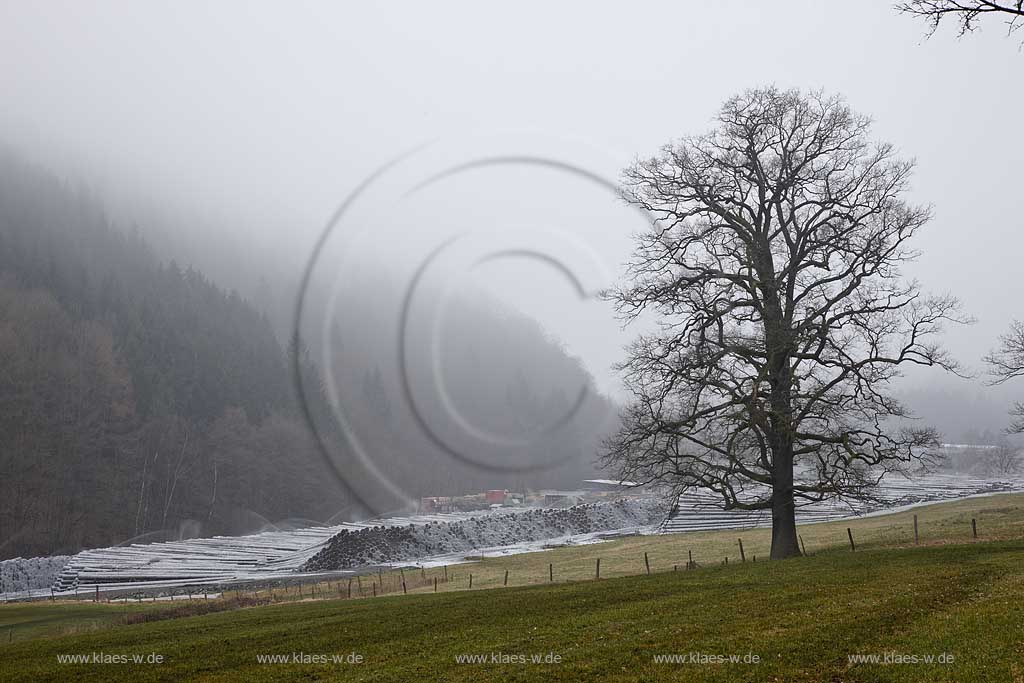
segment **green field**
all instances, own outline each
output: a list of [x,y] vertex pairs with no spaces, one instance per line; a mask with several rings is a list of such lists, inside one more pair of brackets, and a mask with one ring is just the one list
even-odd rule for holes
[[[721,549],[736,547],[736,532],[631,538],[604,544],[484,561],[471,569],[488,586],[507,569],[524,582],[545,581],[549,561],[565,575],[592,576],[591,553],[602,556],[602,575],[644,571],[642,553],[649,552],[653,574],[482,590],[457,590],[470,570],[468,565],[450,569],[455,576],[434,596],[431,578],[411,595],[391,594],[376,599],[303,601],[138,624],[75,629],[74,624],[124,607],[80,604],[11,605],[0,608],[0,626],[35,616],[50,625],[29,636],[0,644],[0,681],[84,680],[89,681],[148,680],[253,681],[334,680],[389,681],[619,680],[810,681],[1020,681],[1024,673],[1024,495],[972,499],[918,510],[922,544],[914,548],[908,513],[851,522],[859,550],[848,551],[844,524],[801,527],[811,557],[778,562],[750,561],[755,552],[762,557],[763,532],[742,533],[749,562],[738,564],[738,546],[726,567],[714,559]],[[59,656],[94,655],[161,656],[162,663],[60,663]],[[258,657],[299,654],[333,657],[357,654],[361,662],[317,663],[261,663]],[[683,571],[687,546],[707,550],[702,568]],[[850,663],[849,655],[913,659],[919,663]],[[698,662],[662,663],[656,657],[693,654]],[[979,541],[971,540],[970,518],[978,519]],[[719,656],[736,656],[741,662],[708,663]],[[483,656],[485,663],[458,663],[465,656]],[[519,662],[534,656],[559,662]]]

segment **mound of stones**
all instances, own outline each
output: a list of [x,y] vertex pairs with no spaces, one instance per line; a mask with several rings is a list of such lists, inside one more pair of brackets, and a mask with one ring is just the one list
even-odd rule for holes
[[67,556],[52,556],[50,557],[24,558],[16,558],[0,561],[0,593],[4,594],[14,592],[43,589],[48,589],[53,583],[60,571],[71,558]]
[[414,560],[437,555],[510,545],[559,537],[649,525],[660,522],[666,513],[666,508],[660,501],[625,499],[612,502],[583,504],[565,508],[541,508],[505,513],[490,514],[459,521],[400,526],[377,526],[354,530],[343,530],[328,541],[323,549],[303,566],[304,571],[318,571],[347,569],[376,564]]

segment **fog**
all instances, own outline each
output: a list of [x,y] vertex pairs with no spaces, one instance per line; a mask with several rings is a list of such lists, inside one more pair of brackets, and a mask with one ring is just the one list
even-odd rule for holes
[[[89,186],[123,227],[144,218],[141,229],[164,256],[195,264],[221,283],[237,288],[285,327],[302,266],[333,211],[361,182],[388,162],[428,143],[507,131],[532,131],[552,141],[553,156],[569,156],[602,177],[615,179],[623,166],[679,136],[705,131],[722,100],[746,87],[768,84],[841,92],[855,109],[875,117],[874,134],[918,160],[912,199],[933,205],[935,218],[916,243],[923,255],[910,272],[932,290],[954,292],[978,323],[949,331],[946,344],[964,363],[981,371],[979,360],[1020,311],[1016,275],[1021,245],[1017,169],[1024,142],[1012,129],[1024,113],[1020,44],[993,21],[981,34],[958,39],[949,26],[927,40],[923,23],[896,14],[887,3],[646,3],[624,8],[610,4],[521,4],[506,10],[470,4],[372,6],[323,3],[195,3],[166,8],[127,2],[81,3],[5,3],[0,10],[0,140],[69,179]],[[404,215],[389,214],[387,233],[364,235],[365,247],[401,280],[424,251],[466,228],[511,232],[521,225],[556,224],[585,240],[614,279],[629,255],[630,235],[643,225],[609,193],[571,178],[519,170],[488,172],[433,188]],[[615,364],[634,329],[622,330],[606,304],[579,297],[564,277],[532,259],[506,259],[474,270],[469,279],[536,319],[582,361],[604,393],[619,395]],[[945,391],[985,396],[997,412],[985,427],[1000,428],[1012,389],[993,390],[930,373],[915,373],[905,384],[908,392]]]

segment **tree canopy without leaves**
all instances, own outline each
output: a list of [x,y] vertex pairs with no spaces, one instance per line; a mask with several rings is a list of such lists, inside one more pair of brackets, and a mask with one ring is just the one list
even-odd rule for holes
[[665,483],[680,491],[699,487],[719,494],[726,509],[771,509],[773,520],[772,558],[799,554],[794,523],[794,504],[846,496],[866,497],[883,474],[925,460],[939,441],[936,430],[913,424],[909,411],[885,390],[904,364],[957,368],[935,339],[945,321],[960,320],[957,301],[949,296],[926,296],[917,283],[902,280],[899,266],[917,256],[907,243],[929,219],[929,209],[903,202],[913,163],[898,159],[891,145],[869,140],[869,119],[850,111],[841,98],[768,88],[748,91],[725,102],[713,132],[666,145],[656,157],[636,162],[624,172],[624,197],[655,217],[651,231],[641,234],[623,286],[608,293],[627,322],[646,313],[658,317],[658,330],[635,340],[621,368],[635,400],[624,414],[622,430],[609,442],[604,461],[624,480]]
[[[994,384],[1001,384],[1012,379],[1024,376],[1024,323],[1016,320],[1012,325],[1010,331],[1000,338],[1000,347],[985,357],[985,362],[989,365]],[[1012,433],[1024,433],[1024,402],[1017,402],[1011,411],[1014,420],[1006,431]]]
[[1004,18],[1010,32],[1016,30],[1024,19],[1024,0],[1013,0],[1001,2],[992,2],[984,0],[910,0],[899,3],[896,7],[901,12],[924,19],[929,24],[929,34],[934,33],[945,18],[957,22],[960,36],[973,32],[982,18],[993,15]]

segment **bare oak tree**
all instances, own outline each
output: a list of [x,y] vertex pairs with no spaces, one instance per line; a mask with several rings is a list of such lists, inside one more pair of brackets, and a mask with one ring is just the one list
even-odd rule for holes
[[960,320],[957,301],[949,296],[930,297],[901,278],[900,266],[917,255],[906,244],[929,219],[929,210],[902,201],[913,163],[897,159],[890,145],[869,141],[869,119],[851,112],[840,98],[771,88],[748,91],[725,102],[713,132],[665,146],[656,157],[636,162],[624,172],[624,196],[655,217],[651,231],[641,235],[624,286],[607,293],[627,322],[647,313],[657,317],[657,331],[635,340],[621,369],[635,400],[624,413],[621,431],[609,441],[603,460],[624,480],[665,483],[678,492],[698,487],[720,495],[724,509],[771,509],[773,559],[800,555],[795,528],[795,504],[841,497],[867,497],[883,475],[925,461],[939,441],[936,430],[913,425],[909,411],[885,390],[904,364],[958,368],[934,340],[944,321]]
[[989,16],[996,16],[1004,18],[1009,32],[1015,31],[1024,21],[1024,0],[1007,0],[1000,2],[984,0],[907,0],[896,5],[897,11],[924,19],[929,25],[929,36],[936,31],[945,18],[958,23],[958,30],[960,37],[977,29],[980,19]]

